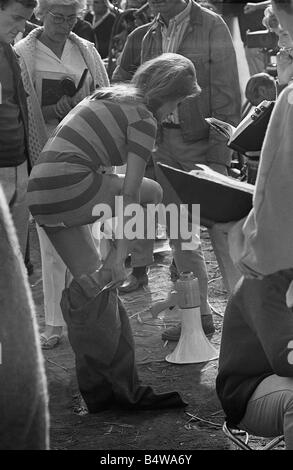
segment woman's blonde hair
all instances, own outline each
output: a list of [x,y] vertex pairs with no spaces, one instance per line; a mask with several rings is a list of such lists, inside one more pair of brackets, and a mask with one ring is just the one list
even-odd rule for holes
[[35,15],[38,19],[43,20],[44,17],[49,10],[54,6],[75,6],[77,10],[77,13],[80,14],[86,9],[86,0],[38,0],[38,5],[35,10]]
[[140,66],[132,78],[131,83],[138,88],[143,96],[143,100],[152,111],[156,111],[159,107],[167,101],[173,101],[184,98],[189,95],[198,95],[201,90],[197,82],[195,68],[192,62],[187,58],[179,54],[171,53],[165,53],[157,57],[146,62]]
[[173,101],[183,99],[189,95],[198,95],[201,90],[197,82],[195,69],[193,63],[188,59],[181,55],[173,53],[166,53],[146,62],[138,68],[130,83],[126,84],[115,84],[109,87],[101,89],[94,93],[91,99],[113,99],[113,100],[126,103],[137,102],[145,103],[150,110],[154,113],[167,101]]

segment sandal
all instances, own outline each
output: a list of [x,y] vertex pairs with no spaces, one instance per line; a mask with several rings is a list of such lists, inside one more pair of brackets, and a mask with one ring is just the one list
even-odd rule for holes
[[61,340],[62,336],[58,335],[51,335],[48,339],[43,332],[40,336],[41,346],[42,349],[52,349],[57,346],[58,346]]

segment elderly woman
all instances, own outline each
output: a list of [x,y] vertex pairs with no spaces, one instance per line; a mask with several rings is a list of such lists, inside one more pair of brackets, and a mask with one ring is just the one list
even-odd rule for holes
[[[24,85],[28,96],[29,124],[29,148],[33,166],[49,136],[61,120],[79,101],[99,87],[109,85],[107,74],[102,61],[94,45],[71,32],[78,18],[85,6],[85,0],[39,0],[35,14],[43,23],[43,27],[36,28],[24,39],[17,43],[16,50],[19,55]],[[56,346],[60,340],[64,323],[60,307],[61,293],[64,287],[66,267],[54,249],[43,230],[38,227],[42,259],[42,265],[45,317],[46,326],[41,338],[43,348],[50,348]],[[89,70],[82,88],[75,93],[78,84],[85,69]]]
[[[139,385],[134,362],[134,347],[127,315],[118,301],[116,291],[100,290],[111,281],[115,287],[126,279],[124,263],[129,250],[129,239],[127,233],[129,205],[136,207],[160,202],[162,195],[161,187],[155,181],[144,178],[146,164],[154,148],[158,123],[165,119],[187,95],[199,92],[194,67],[190,60],[177,54],[164,54],[142,65],[133,77],[131,85],[119,85],[97,92],[78,105],[62,122],[53,136],[49,140],[31,174],[28,191],[28,199],[31,212],[39,224],[43,227],[74,278],[62,299],[62,310],[67,323],[69,339],[76,355],[77,375],[81,392],[90,412],[96,412],[113,404],[134,408],[148,408],[183,405],[177,394],[165,394],[159,397],[149,388]],[[116,244],[112,249],[102,267],[88,225],[98,219],[101,211],[107,216],[116,214],[118,218],[118,234]],[[119,166],[126,164],[126,176],[111,174],[109,170],[113,164]],[[122,206],[122,211],[115,212],[118,195]]]

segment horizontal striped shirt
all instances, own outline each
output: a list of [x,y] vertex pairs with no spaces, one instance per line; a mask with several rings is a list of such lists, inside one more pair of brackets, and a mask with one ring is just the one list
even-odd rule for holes
[[128,154],[134,154],[148,162],[148,160],[154,147],[157,127],[157,123],[151,112],[150,113],[144,105],[123,104],[107,100],[86,99],[71,111],[57,128],[45,146],[35,168],[34,175],[37,171],[38,164],[45,162],[53,162],[66,161],[68,155],[75,155],[81,157],[85,162],[89,161],[97,167],[101,166],[120,166],[126,164]]
[[33,215],[51,215],[64,213],[76,209],[91,199],[99,190],[101,179],[93,174],[101,167],[121,166],[127,163],[128,156],[133,155],[147,162],[154,148],[157,129],[157,122],[153,115],[143,104],[131,103],[121,103],[111,100],[86,98],[69,113],[52,134],[45,146],[31,173],[28,188],[28,198],[30,209]]

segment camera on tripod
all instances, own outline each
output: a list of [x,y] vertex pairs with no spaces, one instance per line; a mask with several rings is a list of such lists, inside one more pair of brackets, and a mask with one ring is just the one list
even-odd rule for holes
[[276,63],[274,59],[279,49],[278,44],[279,39],[278,35],[272,32],[266,30],[254,31],[249,31],[249,29],[246,33],[246,44],[248,48],[256,48],[261,49],[266,59],[266,72],[275,78],[277,75],[277,70]]

